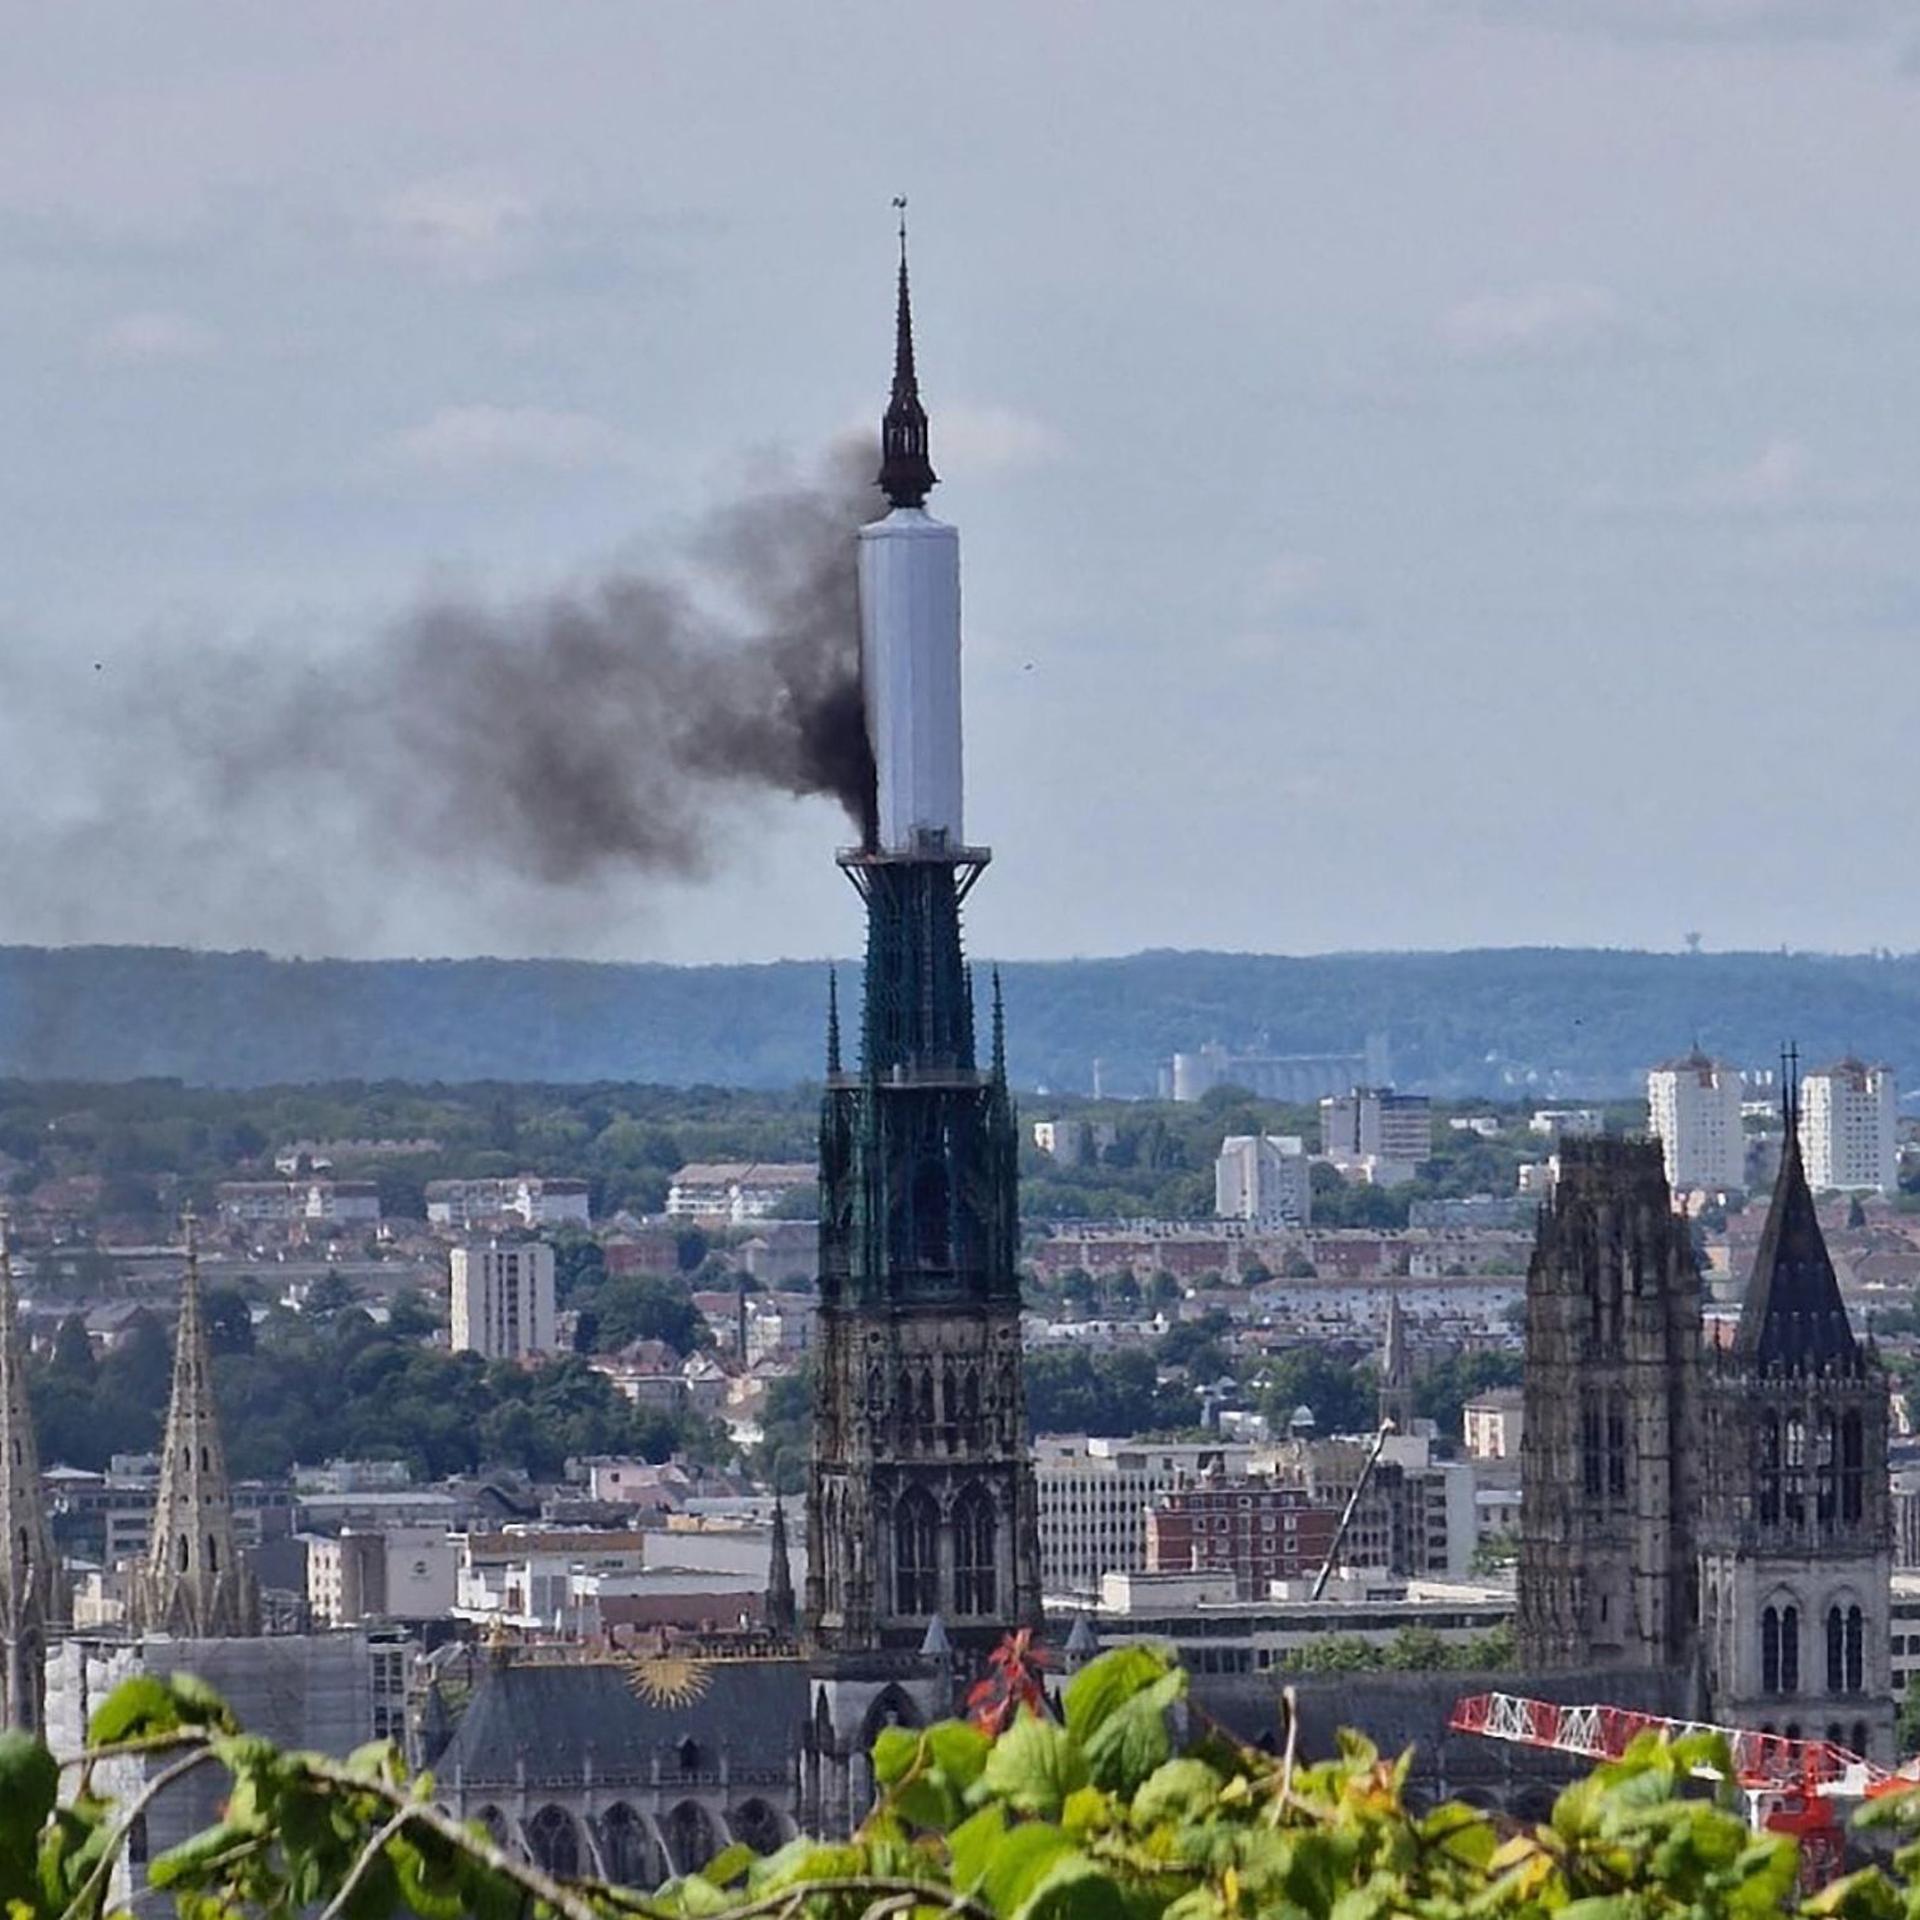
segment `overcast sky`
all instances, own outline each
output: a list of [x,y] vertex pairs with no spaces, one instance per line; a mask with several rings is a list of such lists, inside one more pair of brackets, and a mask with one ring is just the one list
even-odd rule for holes
[[648,554],[782,453],[803,460],[885,401],[894,192],[911,194],[921,363],[945,516],[964,532],[970,829],[1000,856],[968,912],[976,952],[1047,956],[1179,945],[1275,950],[1498,944],[1920,946],[1914,865],[1920,488],[1920,18],[1897,0],[1322,0],[1292,4],[498,4],[496,0],[11,6],[0,78],[0,941],[150,941],[308,953],[552,953],[689,960],[853,950],[858,904],[830,863],[843,827],[826,803],[778,801],[732,820],[724,860],[701,886],[617,871],[567,891],[398,851],[359,816],[243,782],[212,818],[164,710],[231,711],[235,654],[302,672],[315,730],[358,654],[429,593],[521,596]]

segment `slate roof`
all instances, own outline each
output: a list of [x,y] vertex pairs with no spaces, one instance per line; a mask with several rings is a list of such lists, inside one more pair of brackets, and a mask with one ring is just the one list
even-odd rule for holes
[[1858,1372],[1863,1358],[1852,1331],[1806,1177],[1797,1132],[1789,1128],[1766,1222],[1757,1247],[1734,1344],[1735,1353],[1749,1364],[1768,1371],[1811,1372],[1831,1370]]
[[804,1663],[789,1659],[695,1661],[697,1694],[677,1701],[646,1697],[636,1686],[633,1669],[616,1661],[507,1664],[486,1669],[449,1745],[434,1764],[437,1777],[472,1788],[513,1784],[523,1768],[526,1783],[566,1787],[591,1777],[604,1784],[652,1779],[694,1781],[717,1774],[723,1752],[734,1780],[785,1780],[791,1777],[808,1711],[808,1685]]

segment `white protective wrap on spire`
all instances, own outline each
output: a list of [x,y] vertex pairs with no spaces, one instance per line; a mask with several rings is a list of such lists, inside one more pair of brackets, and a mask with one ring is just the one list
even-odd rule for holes
[[963,822],[959,546],[957,530],[916,508],[899,508],[859,532],[859,564],[863,685],[868,729],[876,761],[878,844],[883,853],[909,854],[965,845]]

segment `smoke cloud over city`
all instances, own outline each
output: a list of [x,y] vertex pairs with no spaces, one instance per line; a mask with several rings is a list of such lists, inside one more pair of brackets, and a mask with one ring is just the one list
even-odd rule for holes
[[853,529],[873,513],[874,450],[863,441],[838,447],[817,476],[744,497],[710,515],[671,563],[649,572],[623,571],[513,606],[444,597],[420,607],[356,662],[337,709],[316,728],[308,687],[292,677],[278,690],[253,667],[245,722],[205,739],[203,763],[223,805],[241,806],[262,788],[308,787],[315,803],[365,808],[381,830],[456,866],[500,864],[544,886],[570,887],[617,867],[698,877],[714,865],[727,803],[769,793],[834,797],[864,837],[873,812],[873,764],[862,713]]

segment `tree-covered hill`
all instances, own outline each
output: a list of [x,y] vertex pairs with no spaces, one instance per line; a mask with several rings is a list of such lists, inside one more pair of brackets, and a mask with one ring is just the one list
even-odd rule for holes
[[[1370,1033],[1385,1034],[1398,1083],[1450,1094],[1523,1090],[1627,1093],[1650,1060],[1700,1042],[1744,1064],[1766,1063],[1790,1036],[1814,1060],[1851,1049],[1891,1060],[1908,1080],[1920,1071],[1920,957],[1644,953],[1585,949],[1493,949],[1443,953],[1363,953],[1305,957],[1162,951],[1109,959],[1009,963],[1004,969],[1014,1078],[1022,1085],[1086,1091],[1099,1057],[1109,1093],[1150,1092],[1157,1061],[1207,1042],[1281,1052],[1356,1051]],[[202,1084],[251,1085],[333,1079],[631,1081],[789,1087],[819,1072],[827,963],[681,967],[552,961],[299,961],[162,948],[0,948],[0,1076],[94,1080],[165,1076]]]

